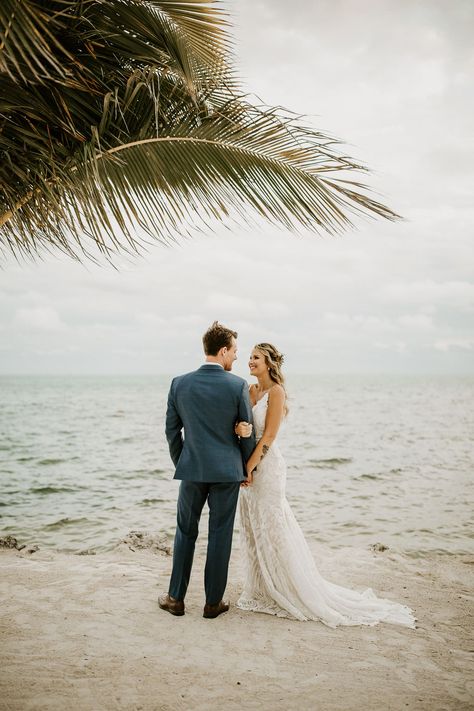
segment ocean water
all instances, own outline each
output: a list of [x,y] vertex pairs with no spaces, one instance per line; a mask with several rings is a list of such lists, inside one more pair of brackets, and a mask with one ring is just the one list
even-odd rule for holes
[[[288,466],[287,496],[307,537],[326,545],[364,547],[379,541],[395,550],[417,556],[430,552],[473,553],[472,507],[474,488],[474,378],[292,376],[288,378],[290,412],[278,438]],[[0,536],[15,535],[20,542],[69,551],[105,550],[113,548],[131,529],[173,535],[178,482],[172,480],[173,471],[164,434],[164,416],[170,377],[30,377],[0,377]]]

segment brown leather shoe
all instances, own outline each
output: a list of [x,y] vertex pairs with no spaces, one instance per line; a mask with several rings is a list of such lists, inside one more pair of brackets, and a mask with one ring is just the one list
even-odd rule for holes
[[177,616],[181,616],[185,614],[185,606],[183,601],[176,600],[166,593],[161,595],[158,599],[158,603],[160,608],[167,611],[171,614]]
[[215,618],[221,614],[229,610],[229,604],[221,600],[220,602],[214,605],[206,604],[204,607],[203,617],[210,619]]

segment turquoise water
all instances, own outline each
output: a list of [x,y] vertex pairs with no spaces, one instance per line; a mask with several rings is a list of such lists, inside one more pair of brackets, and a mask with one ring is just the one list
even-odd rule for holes
[[[415,556],[427,552],[464,553],[473,551],[472,511],[474,459],[474,378],[348,377],[289,376],[290,414],[280,434],[280,445],[288,464],[287,496],[307,537],[330,546],[366,546],[377,541]],[[14,534],[21,542],[71,551],[110,549],[133,528],[173,535],[177,489],[164,435],[164,415],[170,377],[32,377],[0,377],[0,535]]]

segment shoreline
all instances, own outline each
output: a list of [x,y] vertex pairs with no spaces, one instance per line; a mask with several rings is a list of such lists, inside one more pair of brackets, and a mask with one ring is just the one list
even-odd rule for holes
[[0,551],[0,588],[3,594],[0,708],[12,710],[41,709],[52,711],[138,710],[142,711],[274,709],[281,711],[295,708],[354,711],[445,709],[468,710],[474,702],[474,683],[468,673],[472,659],[472,585],[474,581],[474,556],[434,555],[414,559],[394,552],[344,548],[337,551],[317,545],[310,545],[323,576],[342,585],[359,589],[372,587],[376,594],[411,606],[417,618],[417,629],[386,624],[331,629],[317,622],[301,622],[241,611],[234,606],[240,591],[238,538],[233,550],[226,596],[232,604],[231,610],[215,620],[202,619],[205,538],[198,542],[184,618],[176,618],[158,609],[157,596],[167,589],[172,557],[156,548],[132,549],[124,542],[111,552],[88,555],[66,554],[46,548],[32,553],[12,549]]
[[[84,545],[72,548],[67,546],[61,547],[42,541],[40,535],[20,532],[21,539],[9,531],[0,532],[0,551],[12,549],[20,551],[27,548],[32,552],[42,551],[74,556],[92,556],[113,553],[124,543],[128,543],[137,550],[144,549],[150,549],[154,552],[172,552],[175,529],[174,521],[172,532],[162,529],[151,533],[147,530],[131,529],[122,539],[119,535],[105,544],[92,545]],[[395,545],[379,534],[381,540],[377,541],[377,534],[367,535],[365,543],[358,539],[353,546],[349,546],[343,542],[337,542],[331,545],[325,541],[316,538],[307,532],[305,536],[310,548],[327,552],[323,555],[337,555],[340,550],[353,549],[357,551],[389,552],[389,555],[397,555],[412,561],[429,559],[433,557],[448,560],[452,558],[474,558],[474,553],[468,545],[452,550],[445,548],[407,548]],[[197,545],[207,529],[208,513],[204,508],[201,518],[200,531]],[[240,533],[238,525],[235,525],[233,548],[238,550]],[[143,541],[139,541],[136,537],[143,537]],[[15,543],[9,545],[9,540]]]

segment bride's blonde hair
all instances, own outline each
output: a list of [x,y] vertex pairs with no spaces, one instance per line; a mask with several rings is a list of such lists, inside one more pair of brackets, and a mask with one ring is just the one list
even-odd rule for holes
[[271,380],[280,385],[281,385],[285,393],[285,415],[288,415],[288,410],[287,401],[288,397],[285,385],[285,379],[281,369],[281,367],[284,361],[284,357],[275,346],[269,343],[259,343],[254,346],[254,348],[263,354]]

